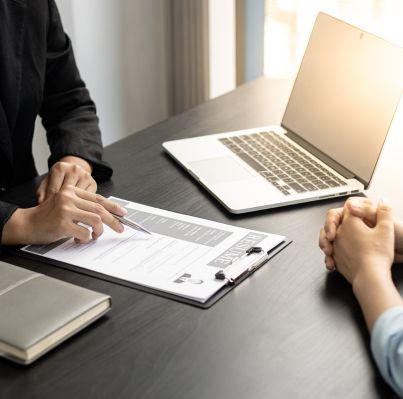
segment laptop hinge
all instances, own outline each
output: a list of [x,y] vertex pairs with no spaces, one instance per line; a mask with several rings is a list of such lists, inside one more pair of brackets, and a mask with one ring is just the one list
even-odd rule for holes
[[355,178],[360,181],[355,175],[346,169],[338,163],[310,144],[296,134],[288,130],[287,129],[286,135],[306,150],[319,159],[331,168],[338,172],[342,176],[347,179]]

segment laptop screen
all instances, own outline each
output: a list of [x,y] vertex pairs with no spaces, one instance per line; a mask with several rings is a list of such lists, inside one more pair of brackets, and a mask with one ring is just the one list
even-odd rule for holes
[[370,181],[395,111],[399,102],[403,85],[403,49],[382,39],[320,12],[317,18],[294,85],[282,122],[283,127],[299,136],[351,172],[366,185]]

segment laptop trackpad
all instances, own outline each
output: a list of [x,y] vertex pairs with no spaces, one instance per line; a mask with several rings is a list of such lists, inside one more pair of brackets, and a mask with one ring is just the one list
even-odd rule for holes
[[249,171],[231,157],[216,157],[218,158],[213,158],[190,162],[188,163],[190,168],[202,181],[214,184],[233,181],[249,179],[254,177]]

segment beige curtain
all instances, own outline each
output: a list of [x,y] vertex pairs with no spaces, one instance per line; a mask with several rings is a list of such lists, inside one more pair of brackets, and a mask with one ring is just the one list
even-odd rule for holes
[[236,86],[242,85],[245,81],[245,0],[236,0],[235,4],[236,8],[235,10],[236,18]]
[[172,115],[179,113],[203,102],[209,98],[209,47],[208,10],[208,0],[169,0],[168,23],[168,53],[170,97],[170,111]]

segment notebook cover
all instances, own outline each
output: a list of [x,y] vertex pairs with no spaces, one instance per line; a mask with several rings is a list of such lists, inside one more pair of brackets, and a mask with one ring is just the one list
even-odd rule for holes
[[28,364],[102,315],[110,308],[110,297],[106,295],[93,291],[6,263],[0,261],[0,346],[10,346],[21,351],[25,351],[31,348],[77,319],[107,300],[109,304],[106,310],[79,325],[67,335],[60,337],[57,342],[51,343],[32,359],[16,358],[5,350],[0,355],[21,363]]

